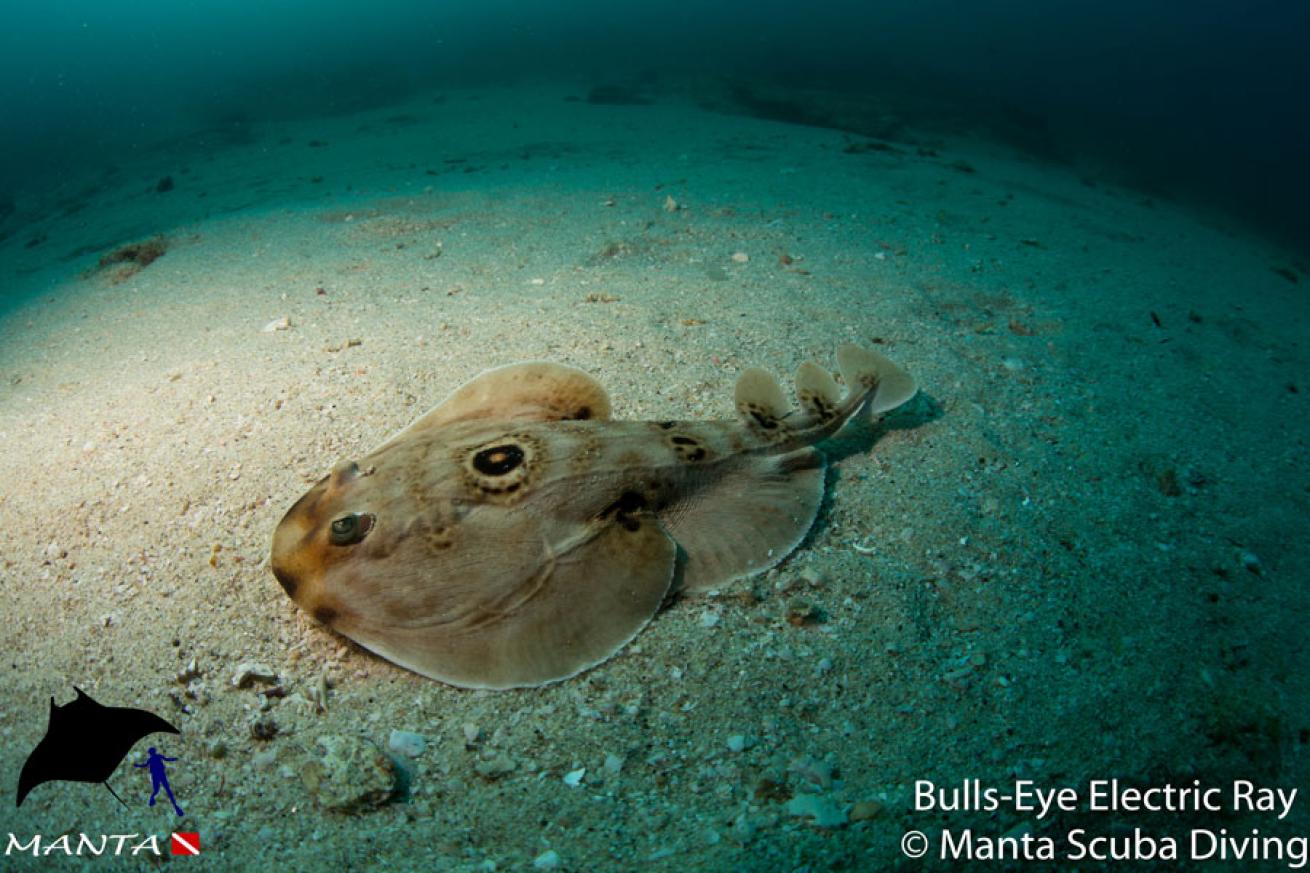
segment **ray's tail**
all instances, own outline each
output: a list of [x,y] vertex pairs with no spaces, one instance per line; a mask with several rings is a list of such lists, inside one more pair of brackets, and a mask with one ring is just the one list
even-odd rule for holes
[[791,406],[774,376],[764,369],[752,368],[743,371],[736,384],[735,398],[738,414],[748,429],[778,450],[815,443],[835,433],[851,419],[865,410],[872,416],[879,416],[902,405],[914,397],[918,389],[914,379],[897,365],[877,352],[847,344],[837,348],[837,361],[845,392],[827,370],[811,362],[801,363],[796,375],[796,393],[799,409]]

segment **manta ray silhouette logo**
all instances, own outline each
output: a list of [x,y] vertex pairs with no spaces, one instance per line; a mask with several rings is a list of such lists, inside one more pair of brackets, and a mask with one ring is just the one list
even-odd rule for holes
[[[104,706],[76,687],[76,698],[60,707],[51,697],[47,731],[25,762],[17,785],[16,806],[21,806],[28,794],[40,784],[52,781],[100,783],[121,803],[126,806],[107,781],[134,745],[145,736],[154,733],[181,733],[177,728],[159,716],[142,709]],[[175,759],[156,756],[154,748],[148,763],[155,793],[168,784],[163,772],[163,761]],[[179,816],[183,813],[174,801],[174,808]],[[155,798],[152,793],[150,805],[154,806]]]

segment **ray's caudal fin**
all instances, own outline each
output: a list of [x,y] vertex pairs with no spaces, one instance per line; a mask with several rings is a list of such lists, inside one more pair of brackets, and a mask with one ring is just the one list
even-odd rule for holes
[[830,374],[814,363],[805,362],[798,368],[796,379],[797,409],[791,408],[775,378],[766,370],[754,367],[743,371],[736,384],[735,397],[737,412],[743,423],[770,451],[778,452],[813,444],[833,434],[865,408],[874,416],[879,416],[906,403],[917,393],[917,385],[911,376],[883,355],[848,343],[837,349],[838,367],[847,388],[844,393]]
[[691,593],[708,591],[760,573],[778,564],[800,545],[812,525],[823,498],[826,459],[814,445],[833,434],[865,408],[878,415],[910,400],[917,390],[911,377],[885,357],[849,344],[839,348],[837,356],[845,393],[830,374],[810,361],[800,365],[795,382],[799,409],[790,408],[776,379],[762,368],[743,371],[736,385],[737,410],[747,435],[736,462],[722,465],[718,474],[702,482],[696,496],[665,515],[664,524],[686,554],[681,590]]

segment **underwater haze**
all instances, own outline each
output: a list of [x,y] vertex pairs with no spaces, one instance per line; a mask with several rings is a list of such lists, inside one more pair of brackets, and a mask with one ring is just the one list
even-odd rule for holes
[[94,163],[174,134],[235,123],[382,105],[416,89],[546,76],[582,76],[605,82],[710,76],[829,89],[893,101],[905,113],[994,127],[1041,157],[1089,165],[1155,193],[1197,198],[1237,209],[1283,236],[1307,240],[1303,203],[1310,194],[1310,114],[1304,111],[1310,7],[1276,0],[1237,4],[1156,2],[972,3],[962,0],[915,2],[720,2],[684,7],[653,3],[391,2],[168,3],[18,2],[10,4],[0,57],[0,106],[9,122],[1,153],[0,180],[9,191],[57,179],[70,163]]
[[878,871],[891,869],[1286,870],[1310,863],[1310,257],[1307,4],[1102,2],[385,2],[12,2],[0,38],[0,780],[20,805],[0,804],[0,869],[148,869],[179,853],[212,870],[394,871]]

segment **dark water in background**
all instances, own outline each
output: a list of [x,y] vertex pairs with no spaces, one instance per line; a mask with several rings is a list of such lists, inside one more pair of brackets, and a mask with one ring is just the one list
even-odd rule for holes
[[415,89],[559,75],[630,84],[670,77],[822,88],[893,101],[907,120],[982,126],[1038,154],[1164,194],[1216,203],[1256,221],[1273,235],[1303,245],[1310,241],[1310,100],[1310,4],[1299,2],[1161,2],[1157,0],[1071,0],[1059,3],[952,0],[854,0],[675,3],[394,0],[367,3],[342,0],[139,2],[10,0],[0,41],[0,202],[60,179],[74,166],[97,166],[130,149],[199,129],[221,130],[271,118],[351,110],[381,104]]

